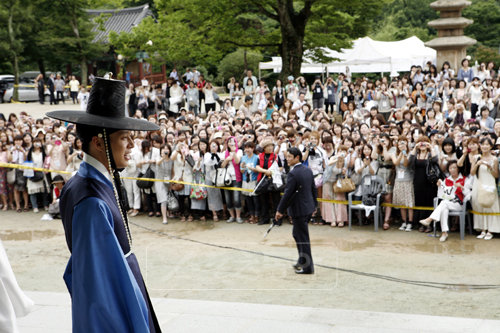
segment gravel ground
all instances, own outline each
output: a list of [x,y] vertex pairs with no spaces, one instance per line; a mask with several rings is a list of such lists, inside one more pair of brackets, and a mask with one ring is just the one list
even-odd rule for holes
[[[310,226],[313,256],[316,264],[316,274],[309,276],[297,276],[290,265],[296,260],[296,248],[291,234],[292,226],[287,224],[273,229],[267,238],[262,238],[267,226],[228,224],[224,222],[181,222],[177,219],[171,219],[168,225],[163,225],[160,219],[139,215],[131,220],[134,246],[152,297],[160,297],[275,304],[449,316],[500,319],[499,289],[476,290],[470,288],[469,284],[500,285],[500,268],[498,256],[500,245],[499,240],[486,241],[467,235],[465,241],[460,241],[458,233],[453,233],[445,244],[441,243],[435,238],[417,232],[405,233],[395,227],[388,231],[375,233],[371,226],[338,229],[327,226]],[[22,289],[36,291],[66,291],[62,277],[69,255],[66,245],[61,220],[40,221],[41,214],[8,212],[0,212],[0,235]],[[456,287],[438,288],[412,284],[407,281],[392,281],[385,278],[460,284]],[[362,273],[381,274],[381,279]],[[339,270],[334,267],[353,271]]]

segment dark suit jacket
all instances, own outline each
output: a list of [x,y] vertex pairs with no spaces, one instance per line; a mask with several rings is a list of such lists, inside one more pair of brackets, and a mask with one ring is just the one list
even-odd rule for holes
[[[277,210],[282,214],[288,207],[288,214],[292,217],[305,216],[313,213],[316,207],[317,201],[317,190],[315,186],[313,174],[311,170],[300,163],[294,167],[293,170],[288,173],[286,186],[284,194],[278,206]],[[299,189],[298,193],[295,195],[293,194]]]
[[50,78],[47,80],[47,84],[49,91],[54,92],[55,88],[55,83],[54,79]]

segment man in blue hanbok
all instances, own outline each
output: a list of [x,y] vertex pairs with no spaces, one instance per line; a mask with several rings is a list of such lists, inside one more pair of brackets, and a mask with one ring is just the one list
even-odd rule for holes
[[60,209],[67,243],[71,256],[64,274],[64,279],[72,298],[73,332],[161,332],[135,256],[132,251],[132,243],[125,206],[125,200],[118,172],[127,166],[131,151],[134,145],[130,132],[132,130],[146,131],[158,130],[158,126],[147,121],[129,118],[126,114],[125,103],[125,86],[123,81],[97,78],[91,90],[86,112],[78,111],[55,111],[47,113],[49,117],[77,124],[76,130],[83,143],[84,158],[77,173],[67,182],[62,191],[60,202]]

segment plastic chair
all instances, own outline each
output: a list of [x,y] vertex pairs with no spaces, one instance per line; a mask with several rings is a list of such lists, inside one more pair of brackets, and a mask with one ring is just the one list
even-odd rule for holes
[[[465,229],[465,224],[468,220],[469,228],[469,233],[472,234],[472,225],[470,217],[467,211],[467,203],[469,202],[470,198],[466,197],[463,202],[462,209],[459,211],[449,211],[449,217],[454,216],[458,216],[459,218],[460,239],[464,241]],[[435,197],[433,203],[435,209],[438,206],[440,198]],[[436,227],[436,221],[433,221],[434,237],[436,237],[437,228]]]
[[[364,201],[363,199],[369,196],[376,196],[376,204],[373,206],[368,207],[375,207],[374,212],[374,229],[376,233],[378,230],[379,224],[382,219],[381,216],[381,198],[384,193],[384,182],[381,177],[374,175],[364,175],[359,186],[361,186],[361,193],[362,201]],[[348,198],[349,230],[353,229],[352,228],[352,210],[366,210],[366,205],[360,204],[353,205],[353,198],[355,191],[348,193]],[[361,225],[361,218],[360,223]]]

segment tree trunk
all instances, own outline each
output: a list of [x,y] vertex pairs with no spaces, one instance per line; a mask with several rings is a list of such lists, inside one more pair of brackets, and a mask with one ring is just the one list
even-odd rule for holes
[[248,70],[247,52],[245,48],[244,51],[243,55],[244,65],[244,75],[246,75],[246,73]]
[[280,0],[278,3],[277,11],[280,24],[282,43],[281,41],[280,51],[282,59],[282,68],[280,76],[283,82],[286,82],[287,76],[292,75],[296,78],[300,75],[300,72],[303,55],[303,45],[305,33],[305,28],[308,15],[306,14],[296,14],[293,8],[293,1],[289,0]]
[[46,78],[47,80],[47,77],[45,73],[45,68],[43,59],[39,58],[37,61],[38,67],[41,74],[43,74],[45,80]]
[[81,85],[82,87],[86,87],[87,85],[88,69],[87,64],[87,60],[85,56],[83,56],[81,60]]
[[303,38],[301,38],[290,36],[286,36],[283,40],[281,47],[282,68],[280,76],[283,82],[287,82],[286,78],[290,75],[293,75],[296,79],[300,74],[301,67],[303,56]]
[[13,57],[11,58],[14,71],[14,75],[15,77],[13,94],[12,99],[16,101],[18,100],[18,92],[19,78],[18,55],[14,45],[16,36],[15,35],[13,24],[14,12],[14,8],[16,4],[14,1],[9,8],[8,25],[8,32],[11,52]]

